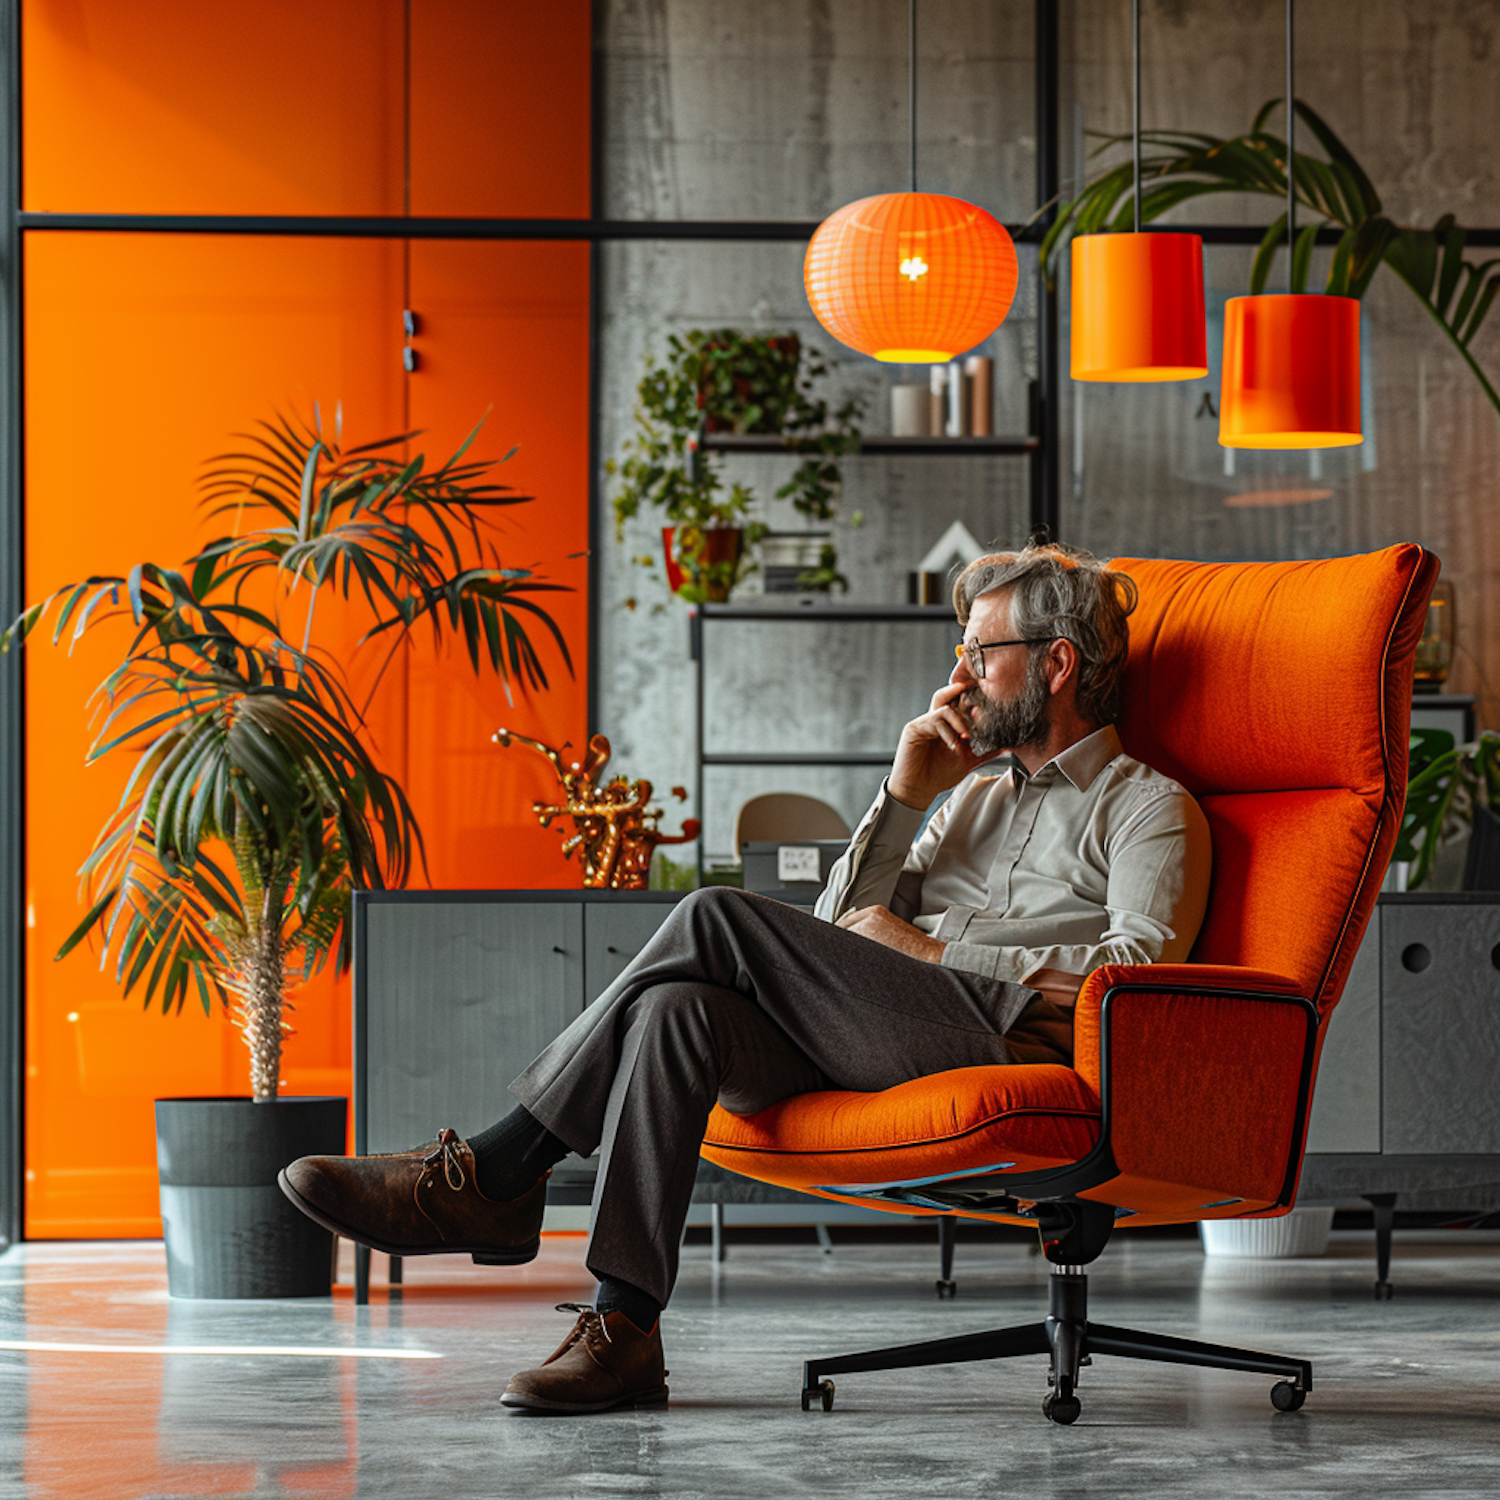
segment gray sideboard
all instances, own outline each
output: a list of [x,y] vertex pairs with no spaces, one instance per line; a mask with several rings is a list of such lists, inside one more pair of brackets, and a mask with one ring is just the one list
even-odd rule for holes
[[1298,1202],[1349,1205],[1365,1199],[1375,1211],[1377,1238],[1376,1296],[1389,1296],[1390,1227],[1396,1203],[1413,1210],[1484,1211],[1500,1205],[1500,894],[1423,892],[1381,894],[1341,1000],[1329,1023],[1312,1112]]
[[[358,1153],[406,1150],[448,1124],[465,1136],[485,1127],[511,1108],[507,1084],[641,951],[679,894],[575,891],[376,892],[355,894],[354,1050],[355,1136]],[[1314,1100],[1299,1202],[1372,1205],[1377,1226],[1377,1294],[1389,1292],[1390,1227],[1395,1204],[1415,1209],[1482,1210],[1500,1205],[1500,895],[1382,894],[1328,1031]],[[700,1201],[817,1201],[730,1175],[704,1162],[695,1196]],[[548,1201],[584,1204],[590,1196],[594,1164],[571,1157],[554,1172]],[[358,1259],[358,1293],[367,1289],[368,1253]]]

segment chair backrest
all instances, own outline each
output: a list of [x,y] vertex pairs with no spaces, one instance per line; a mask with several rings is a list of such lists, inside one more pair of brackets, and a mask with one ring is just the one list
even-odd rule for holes
[[1120,733],[1129,754],[1180,781],[1199,800],[1212,831],[1214,872],[1208,911],[1192,955],[1193,961],[1258,967],[1294,978],[1325,1015],[1338,1000],[1388,865],[1404,806],[1414,657],[1438,560],[1413,543],[1367,555],[1308,562],[1226,564],[1116,559],[1139,587],[1140,603],[1132,618]]
[[758,795],[747,800],[737,812],[733,845],[737,852],[746,842],[816,840],[849,838],[851,828],[836,809],[822,799],[798,793],[777,792]]

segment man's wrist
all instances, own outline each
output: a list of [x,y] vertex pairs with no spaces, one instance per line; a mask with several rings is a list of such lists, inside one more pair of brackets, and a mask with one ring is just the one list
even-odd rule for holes
[[888,795],[903,806],[918,812],[924,812],[931,801],[931,796],[923,799],[919,793],[908,788],[892,777],[887,777],[886,788]]

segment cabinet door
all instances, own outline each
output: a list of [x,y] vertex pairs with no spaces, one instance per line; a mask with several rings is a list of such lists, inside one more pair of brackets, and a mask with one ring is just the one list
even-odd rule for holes
[[1381,1149],[1381,1020],[1380,957],[1383,908],[1376,908],[1354,960],[1342,997],[1329,1020],[1316,1083],[1308,1136],[1307,1153],[1378,1153]]
[[590,903],[585,908],[585,1004],[591,1003],[616,978],[652,937],[674,909],[675,903],[662,902],[640,903]]
[[582,913],[577,902],[424,902],[373,902],[368,906],[364,988],[368,1111],[366,1149],[374,1153],[407,1149],[433,1137],[445,1125],[467,1136],[498,1120],[516,1104],[506,1086],[580,1011],[583,990]]
[[1383,1019],[1384,1149],[1387,1154],[1471,1154],[1500,1152],[1500,1090],[1495,1089],[1500,1060],[1500,904],[1393,904],[1384,906],[1381,943]]

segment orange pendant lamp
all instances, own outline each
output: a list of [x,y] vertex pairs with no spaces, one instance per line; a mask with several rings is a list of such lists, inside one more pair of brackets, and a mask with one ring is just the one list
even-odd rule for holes
[[1184,233],[1142,233],[1139,0],[1132,0],[1134,86],[1133,124],[1135,232],[1079,235],[1071,242],[1071,376],[1080,381],[1145,382],[1197,379],[1208,374],[1202,237]]
[[985,340],[1004,319],[1013,301],[1019,272],[1015,247],[1005,227],[985,210],[957,198],[916,191],[916,41],[915,0],[909,0],[910,54],[909,64],[911,191],[869,197],[844,206],[821,224],[810,240],[804,261],[804,283],[809,304],[822,326],[839,341],[882,362],[942,363]]
[[[1296,293],[1288,295],[1262,295],[1231,299],[1226,305],[1219,441],[1225,447],[1255,449],[1306,449],[1357,445],[1362,442],[1360,370],[1360,306],[1357,299],[1333,295]],[[1287,115],[1288,255],[1293,260],[1296,234],[1293,0],[1287,0]]]

